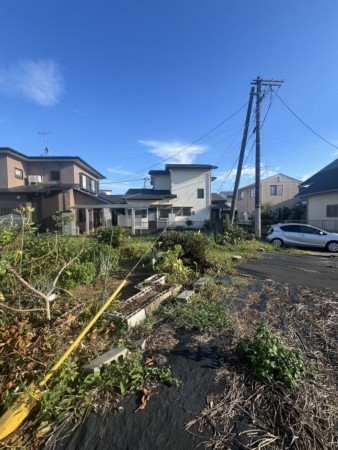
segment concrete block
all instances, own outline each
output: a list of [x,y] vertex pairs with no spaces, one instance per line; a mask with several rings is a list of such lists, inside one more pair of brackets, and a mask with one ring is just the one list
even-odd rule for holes
[[206,278],[202,277],[198,279],[194,284],[194,288],[195,292],[196,292],[200,291],[205,284],[206,284],[207,280]]
[[147,316],[149,315],[157,309],[163,301],[174,296],[178,293],[182,286],[178,285],[171,288],[155,296],[148,305],[145,306],[145,311]]
[[128,328],[132,328],[140,323],[146,319],[146,313],[144,308],[141,309],[133,313],[126,317],[127,326]]
[[136,348],[140,349],[144,351],[146,348],[146,339],[140,339],[135,342],[135,344]]
[[186,303],[194,293],[194,291],[192,290],[183,290],[176,298],[176,300],[181,303]]
[[88,374],[93,373],[100,373],[102,367],[120,359],[124,358],[129,351],[125,348],[114,348],[93,359],[91,363],[82,367],[83,371]]

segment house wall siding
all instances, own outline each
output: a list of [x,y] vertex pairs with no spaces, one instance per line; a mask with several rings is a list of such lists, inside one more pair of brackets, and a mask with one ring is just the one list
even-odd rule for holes
[[1,155],[0,153],[0,188],[7,188],[8,186],[7,163],[7,158],[5,155]]
[[[172,203],[174,207],[191,207],[194,214],[191,217],[191,221],[198,222],[200,226],[205,220],[210,220],[211,190],[210,192],[211,176],[210,171],[190,170],[175,170],[171,170],[171,193],[178,196],[176,199],[172,199]],[[197,193],[198,189],[204,189],[204,198],[198,198]]]
[[[25,180],[27,176],[27,163],[24,162],[18,158],[6,156],[7,166],[6,168],[7,172],[7,186],[3,186],[6,187],[11,188],[21,186],[25,184]],[[15,177],[15,170],[16,168],[22,170],[23,172],[23,178],[19,179]]]
[[338,204],[338,192],[331,192],[333,193],[328,193],[313,195],[308,197],[307,206],[307,217],[308,221],[327,220],[325,219],[331,220],[336,218],[327,217],[327,213],[326,209],[327,205],[334,205]]
[[153,183],[152,186],[154,190],[170,190],[171,188],[171,183],[170,176],[168,175],[152,175],[152,179]]
[[[261,204],[269,203],[276,208],[285,207],[293,208],[298,201],[296,197],[299,191],[299,183],[297,180],[293,180],[287,177],[280,175],[275,176],[269,177],[269,179],[261,181]],[[241,220],[242,213],[246,213],[249,218],[255,210],[255,197],[250,197],[250,191],[256,187],[252,185],[245,188],[239,189],[239,193],[243,193],[243,200],[237,200],[238,219]],[[271,185],[283,186],[282,195],[270,195],[270,187]]]

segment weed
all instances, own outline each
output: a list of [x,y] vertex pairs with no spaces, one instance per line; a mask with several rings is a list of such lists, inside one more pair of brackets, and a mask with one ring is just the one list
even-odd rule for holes
[[184,266],[182,259],[180,257],[183,252],[181,245],[175,245],[174,249],[170,250],[158,252],[156,256],[155,270],[160,274],[165,274],[168,281],[172,283],[181,284],[185,285],[190,283],[194,279],[195,273],[188,267]]
[[300,352],[288,347],[281,336],[271,330],[264,324],[260,324],[256,329],[252,337],[242,341],[238,344],[237,349],[239,355],[250,364],[254,372],[261,378],[269,382],[278,381],[291,390],[295,390],[298,386],[299,381],[312,373],[311,368],[307,366]]
[[178,326],[192,330],[194,329],[201,333],[214,329],[219,329],[232,327],[235,319],[233,314],[222,300],[211,301],[196,293],[191,301],[185,304],[170,305],[163,307],[162,313],[165,317],[173,319]]

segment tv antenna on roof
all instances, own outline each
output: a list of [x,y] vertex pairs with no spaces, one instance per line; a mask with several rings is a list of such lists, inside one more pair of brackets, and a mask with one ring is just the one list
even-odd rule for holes
[[48,140],[47,136],[53,132],[49,131],[44,131],[40,132],[39,130],[38,134],[43,136],[43,141],[45,145],[44,153],[43,156],[49,156],[50,152],[48,148]]

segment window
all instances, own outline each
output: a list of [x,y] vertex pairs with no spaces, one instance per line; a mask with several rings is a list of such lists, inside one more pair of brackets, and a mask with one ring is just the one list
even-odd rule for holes
[[244,192],[242,191],[240,191],[238,195],[238,200],[243,200],[244,198]]
[[84,174],[80,174],[80,184],[82,188],[92,192],[95,193],[97,193],[98,189],[98,185],[97,181]]
[[270,185],[270,196],[282,196],[283,194],[283,185]]
[[147,218],[147,210],[145,209],[141,209],[143,210],[135,210],[135,216],[139,216],[143,218]]
[[279,228],[285,232],[294,232],[299,233],[300,231],[300,225],[284,225]]
[[173,214],[175,214],[175,216],[181,216],[182,214],[182,208],[173,208]]
[[326,216],[329,217],[338,217],[338,206],[337,204],[335,205],[327,205],[326,208]]
[[60,181],[60,171],[51,171],[50,173],[50,177],[51,181]]
[[326,235],[322,230],[309,226],[304,225],[300,225],[300,232],[306,234],[322,235]]
[[18,168],[15,168],[14,170],[14,174],[15,178],[20,179],[22,180],[23,178],[23,170]]
[[250,191],[250,198],[254,198],[255,196],[255,188],[251,188]]
[[170,209],[159,209],[159,218],[169,218]]
[[185,216],[190,216],[191,214],[191,212],[192,208],[190,207],[184,207],[182,210],[182,215]]
[[204,189],[200,188],[198,189],[197,190],[197,198],[202,199],[204,198]]

